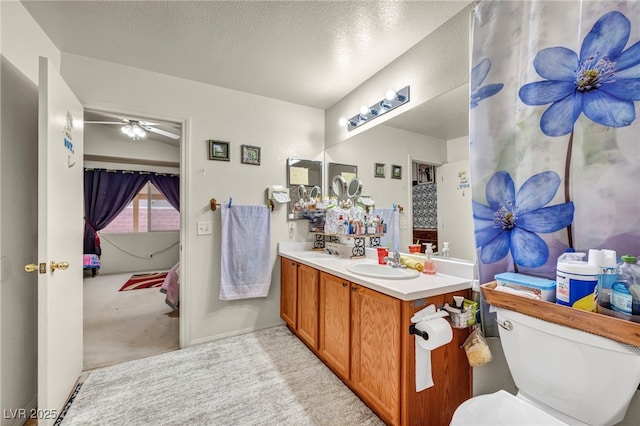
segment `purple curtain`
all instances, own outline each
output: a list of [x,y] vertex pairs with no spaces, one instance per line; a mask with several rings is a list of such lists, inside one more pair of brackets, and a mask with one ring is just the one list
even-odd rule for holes
[[85,225],[83,253],[102,255],[97,232],[107,226],[133,199],[149,179],[149,175],[142,175],[138,173],[108,172],[104,170],[86,170],[84,174],[85,214]]
[[179,177],[172,175],[165,175],[151,174],[150,179],[151,183],[162,193],[169,202],[178,212],[180,211],[179,188]]

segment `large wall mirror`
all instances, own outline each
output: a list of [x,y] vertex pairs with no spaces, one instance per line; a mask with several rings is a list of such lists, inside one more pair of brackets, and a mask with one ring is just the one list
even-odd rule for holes
[[288,215],[289,219],[302,219],[300,212],[294,208],[301,199],[307,200],[311,198],[321,197],[322,193],[322,175],[323,165],[322,161],[318,161],[290,158],[287,161],[287,187],[289,188],[291,201],[288,205]]
[[[415,242],[414,227],[428,226],[436,236],[438,242],[446,241],[450,243],[452,258],[476,261],[471,204],[471,190],[463,185],[463,180],[468,174],[468,85],[466,84],[396,116],[380,125],[374,123],[365,131],[339,143],[329,146],[325,150],[325,161],[328,167],[328,180],[330,184],[335,174],[340,174],[334,166],[350,162],[363,182],[367,193],[375,194],[376,208],[390,208],[394,203],[406,207],[400,217],[400,251],[408,251],[408,245]],[[429,225],[414,224],[414,209],[423,209],[427,198],[432,201],[436,197],[437,222]],[[393,166],[401,167],[401,179],[397,179],[389,173]],[[436,186],[437,194],[416,190]],[[387,173],[379,173],[376,167],[380,164],[385,164]],[[417,236],[421,243],[429,242],[431,237]],[[415,164],[427,164],[428,168],[419,171]],[[413,182],[422,184],[413,186]]]
[[337,197],[339,198],[341,194],[336,193],[334,189],[334,180],[336,176],[340,176],[344,179],[345,185],[344,192],[346,197],[346,185],[358,176],[358,166],[350,164],[334,163],[330,162],[328,165],[328,172],[327,170],[328,179],[329,197]]

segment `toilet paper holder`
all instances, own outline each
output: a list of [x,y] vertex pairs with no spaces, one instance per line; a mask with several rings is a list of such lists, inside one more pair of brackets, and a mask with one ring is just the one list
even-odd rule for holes
[[409,333],[412,335],[416,335],[421,336],[424,340],[428,340],[429,338],[428,332],[420,330],[415,327],[415,324],[411,324],[409,327]]

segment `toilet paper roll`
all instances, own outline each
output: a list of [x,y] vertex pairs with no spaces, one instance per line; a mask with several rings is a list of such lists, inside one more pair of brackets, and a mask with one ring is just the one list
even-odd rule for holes
[[427,340],[417,335],[415,337],[415,356],[416,388],[417,393],[434,385],[432,377],[431,360],[431,351],[452,341],[453,337],[453,332],[450,324],[445,318],[436,318],[426,321],[421,321],[415,324],[416,329],[428,333],[429,339]]

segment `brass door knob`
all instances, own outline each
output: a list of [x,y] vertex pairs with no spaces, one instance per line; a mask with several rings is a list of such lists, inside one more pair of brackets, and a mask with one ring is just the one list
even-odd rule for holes
[[69,267],[69,263],[67,262],[59,262],[51,261],[50,266],[50,268],[52,272],[56,270],[56,269],[65,270]]

